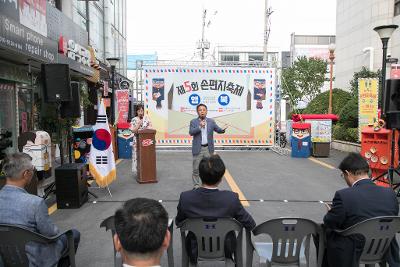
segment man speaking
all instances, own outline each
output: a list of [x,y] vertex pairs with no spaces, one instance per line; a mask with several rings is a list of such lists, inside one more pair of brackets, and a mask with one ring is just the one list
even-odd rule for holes
[[199,164],[202,159],[209,156],[214,153],[214,147],[213,132],[221,133],[225,133],[227,126],[220,128],[213,119],[207,118],[207,106],[204,104],[200,104],[196,107],[198,118],[191,120],[189,129],[189,133],[193,138],[192,144],[193,164],[193,172],[192,177],[194,185],[194,188],[198,188],[201,184],[199,176]]

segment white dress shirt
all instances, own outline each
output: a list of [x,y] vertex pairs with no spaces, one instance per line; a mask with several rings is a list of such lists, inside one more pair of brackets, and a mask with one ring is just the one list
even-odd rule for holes
[[204,122],[205,120],[205,126],[203,129],[201,126],[201,132],[202,140],[201,144],[204,145],[208,144],[207,135],[207,122],[205,118]]

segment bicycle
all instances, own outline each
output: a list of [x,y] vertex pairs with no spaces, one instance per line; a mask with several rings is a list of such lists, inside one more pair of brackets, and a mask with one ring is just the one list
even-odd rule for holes
[[276,132],[275,139],[275,143],[281,147],[281,148],[285,148],[287,144],[286,133],[282,132],[281,133],[278,129]]

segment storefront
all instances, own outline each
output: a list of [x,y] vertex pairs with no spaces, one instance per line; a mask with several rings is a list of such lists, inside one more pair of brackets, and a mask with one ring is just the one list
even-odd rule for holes
[[20,1],[0,1],[0,139],[3,132],[11,132],[12,146],[5,151],[17,150],[17,139],[20,134],[27,131],[42,129],[41,118],[44,114],[43,109],[44,103],[42,99],[43,91],[43,76],[41,70],[41,65],[54,63],[69,64],[71,80],[80,82],[83,88],[87,88],[87,78],[94,75],[94,70],[90,64],[90,54],[88,50],[88,34],[62,13],[48,4],[46,0],[39,0],[35,5],[26,10],[22,10],[27,6],[20,6]]

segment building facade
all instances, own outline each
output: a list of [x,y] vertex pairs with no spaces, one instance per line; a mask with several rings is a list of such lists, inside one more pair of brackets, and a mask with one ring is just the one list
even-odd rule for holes
[[[298,35],[292,32],[291,36],[290,55],[290,61],[292,65],[296,60],[297,58],[304,56],[308,58],[317,58],[325,60],[328,62],[327,70],[323,87],[321,89],[322,92],[326,91],[330,89],[330,72],[329,47],[331,44],[335,44],[337,38],[333,35]],[[333,72],[333,77],[335,77],[336,68],[334,63]],[[335,81],[333,81],[333,87],[335,87]]]
[[[21,133],[33,130],[46,130],[52,135],[59,124],[58,118],[54,106],[44,102],[44,83],[45,75],[42,70],[43,64],[59,63],[68,65],[71,81],[79,82],[81,97],[84,92],[92,103],[91,109],[84,112],[85,123],[93,124],[97,111],[93,109],[97,106],[98,98],[110,82],[110,69],[106,61],[106,57],[119,57],[120,60],[116,68],[116,89],[118,89],[119,82],[126,79],[126,0],[79,1],[75,0],[8,0],[0,2],[0,152],[16,151],[18,147],[17,140]],[[2,144],[11,139],[11,144],[3,149]]]
[[[336,17],[336,65],[337,69],[336,74],[336,83],[337,87],[345,89],[350,87],[349,83],[352,78],[354,73],[358,71],[364,66],[375,72],[382,67],[382,44],[378,34],[372,29],[377,26],[392,24],[400,25],[400,0],[337,0]],[[400,58],[400,39],[399,30],[396,30],[393,34],[388,46],[388,54],[393,58]]]
[[[216,46],[217,64],[222,65],[240,65],[259,66],[263,66],[263,46]],[[280,67],[279,62],[280,56],[280,52],[274,48],[272,51],[267,52],[267,65],[270,67]]]

